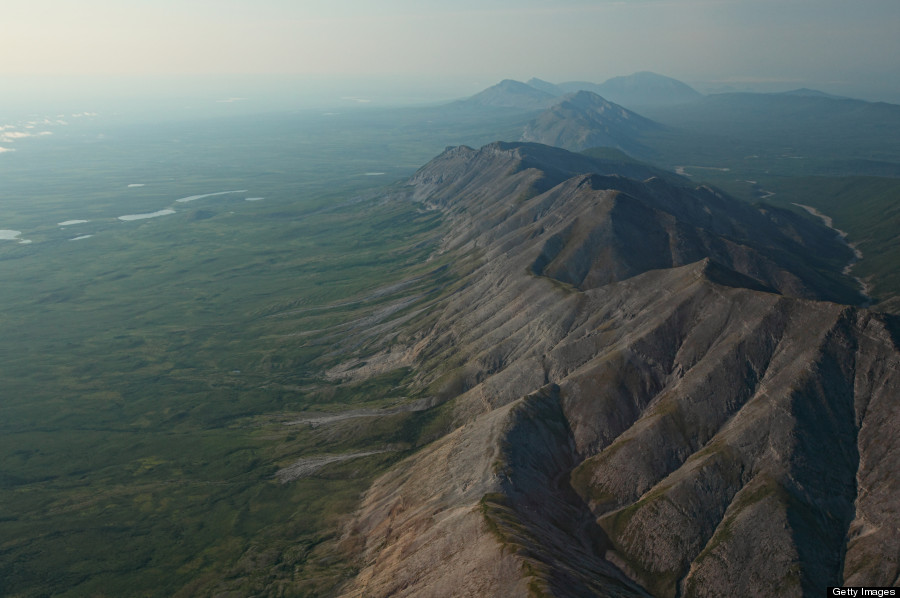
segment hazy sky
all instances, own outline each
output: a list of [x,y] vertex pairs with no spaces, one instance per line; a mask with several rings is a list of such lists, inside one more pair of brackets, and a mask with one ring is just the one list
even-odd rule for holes
[[614,76],[647,69],[691,82],[771,82],[787,86],[801,84],[832,91],[900,95],[900,0],[429,0],[1,0],[0,75],[196,75],[269,74],[403,77],[428,82],[444,78],[470,93],[506,77],[524,80],[534,76],[556,82],[575,79],[599,82]]

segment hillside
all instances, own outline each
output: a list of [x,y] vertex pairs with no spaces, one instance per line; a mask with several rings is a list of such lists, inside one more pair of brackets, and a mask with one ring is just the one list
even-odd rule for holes
[[785,596],[822,594],[826,585],[892,585],[899,576],[895,463],[900,375],[895,319],[834,301],[859,301],[852,282],[833,269],[848,251],[827,229],[788,212],[758,209],[673,177],[664,180],[634,164],[629,173],[613,173],[605,161],[538,145],[497,143],[480,149],[452,148],[421,169],[408,183],[404,196],[444,215],[442,253],[473,264],[459,285],[418,316],[384,329],[381,349],[332,373],[351,381],[402,366],[412,367],[421,385],[444,380],[444,409],[452,412],[452,431],[375,480],[344,539],[359,554],[360,574],[342,592],[348,596],[492,595],[517,597],[532,591],[555,596]]
[[685,83],[678,80],[651,72],[643,71],[627,76],[614,77],[597,86],[596,93],[616,103],[628,106],[639,107],[688,104],[705,97]]
[[452,106],[467,108],[511,108],[523,110],[538,110],[547,107],[556,101],[554,95],[514,80],[507,79],[464,100],[457,102]]
[[646,142],[663,156],[661,161],[670,164],[693,164],[741,169],[756,178],[770,172],[781,176],[818,175],[844,176],[850,175],[899,176],[900,172],[900,105],[837,98],[814,94],[775,94],[729,93],[710,95],[688,105],[647,107],[640,113],[681,134],[668,139],[662,136],[655,142]]
[[641,135],[660,128],[660,125],[588,91],[579,91],[566,96],[528,123],[521,137],[522,141],[541,143],[576,151],[597,147],[610,147],[620,149],[628,153],[646,153],[647,149],[638,141]]

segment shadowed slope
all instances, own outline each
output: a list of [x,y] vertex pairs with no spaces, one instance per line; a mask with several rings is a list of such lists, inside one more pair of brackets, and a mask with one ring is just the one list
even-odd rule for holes
[[896,462],[900,357],[887,317],[820,299],[845,293],[840,275],[828,276],[827,260],[810,252],[841,252],[826,230],[740,204],[709,189],[690,189],[674,177],[643,179],[637,164],[628,179],[605,171],[604,162],[533,144],[493,144],[479,150],[455,147],[424,168],[410,181],[410,196],[446,213],[445,251],[476,251],[482,260],[455,293],[434,305],[428,317],[400,336],[424,383],[453,367],[455,431],[395,468],[370,489],[350,535],[363,545],[363,570],[346,595],[386,596],[525,595],[529,590],[555,596],[774,596],[815,595],[850,578],[857,584],[892,585],[898,575],[896,476],[887,464]]

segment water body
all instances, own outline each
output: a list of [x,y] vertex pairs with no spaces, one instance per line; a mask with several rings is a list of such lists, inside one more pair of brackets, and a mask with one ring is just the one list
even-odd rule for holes
[[146,219],[159,217],[176,213],[175,210],[169,209],[164,209],[152,213],[136,214],[120,216],[117,218],[122,221],[130,221]]
[[[812,215],[818,218],[829,228],[836,232],[843,243],[853,251],[854,256],[842,270],[842,274],[849,276],[857,262],[863,258],[863,254],[856,245],[847,240],[848,233],[834,226],[832,218],[820,212],[816,209],[810,206],[792,202],[793,204],[805,210]],[[869,294],[869,285],[859,277],[853,276],[854,280],[859,284],[861,293],[866,300],[861,307],[868,307],[872,305],[874,301]]]
[[246,193],[248,190],[234,190],[232,191],[227,191],[205,194],[190,196],[182,198],[176,200],[176,202],[181,203],[185,203],[208,197],[218,196],[222,195],[238,193]]

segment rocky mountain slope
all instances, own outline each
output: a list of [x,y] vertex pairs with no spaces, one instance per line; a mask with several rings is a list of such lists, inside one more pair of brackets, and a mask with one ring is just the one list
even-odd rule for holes
[[683,179],[635,164],[626,167],[540,145],[495,143],[480,149],[452,148],[421,169],[404,188],[405,198],[443,212],[446,226],[441,250],[472,266],[458,288],[418,316],[388,329],[367,366],[334,371],[348,378],[413,365],[424,385],[444,380],[454,431],[399,464],[371,487],[344,540],[357,551],[361,572],[344,590],[345,596],[821,596],[826,585],[895,585],[900,579],[896,461],[900,453],[900,357],[897,320],[851,306],[860,299],[838,265],[848,251],[825,227],[791,213],[741,204],[709,188],[693,188]]
[[588,91],[579,91],[564,97],[533,120],[527,125],[521,139],[528,142],[535,142],[577,151],[595,147],[613,147],[631,154],[646,150],[636,140],[642,134],[660,128],[658,124]]

